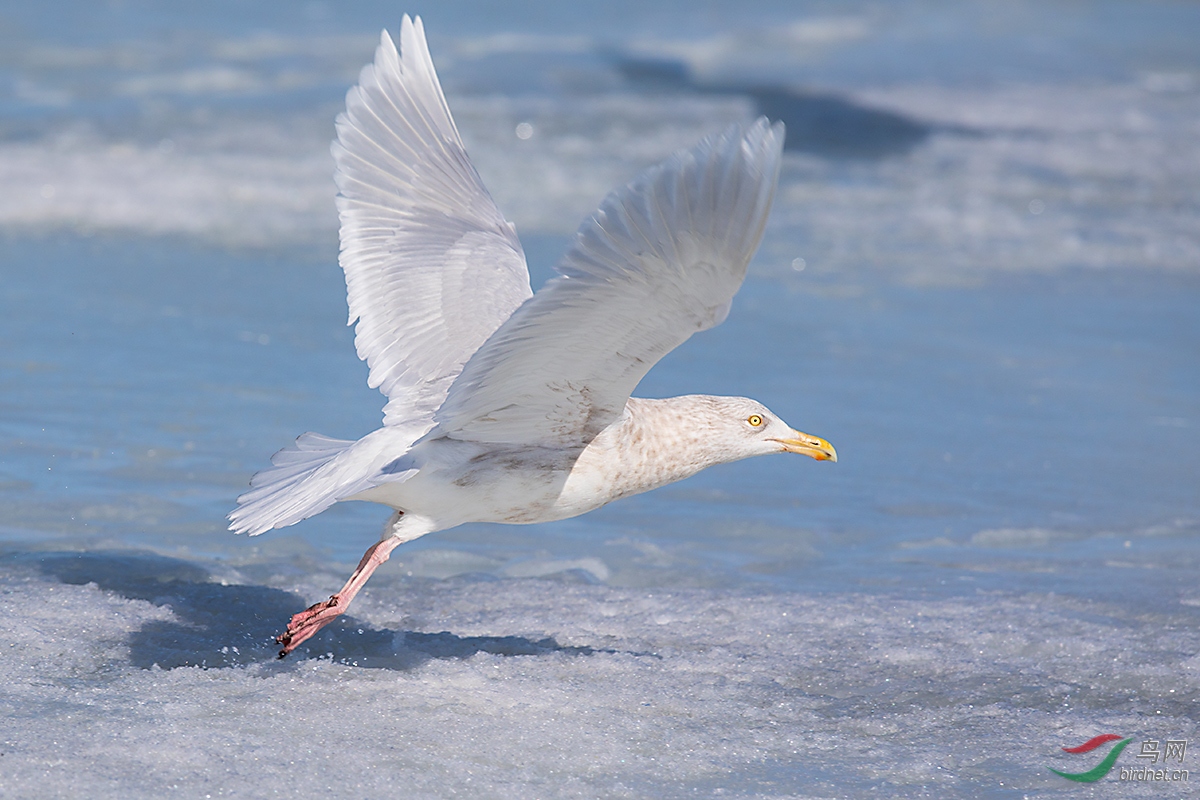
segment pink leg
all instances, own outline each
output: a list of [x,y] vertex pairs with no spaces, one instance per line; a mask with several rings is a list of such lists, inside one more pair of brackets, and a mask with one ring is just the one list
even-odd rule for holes
[[404,541],[398,537],[389,537],[378,542],[366,551],[357,568],[342,589],[327,600],[313,605],[292,617],[286,631],[275,638],[276,642],[283,645],[278,658],[283,658],[342,613],[367,581],[376,568],[388,560],[391,551]]

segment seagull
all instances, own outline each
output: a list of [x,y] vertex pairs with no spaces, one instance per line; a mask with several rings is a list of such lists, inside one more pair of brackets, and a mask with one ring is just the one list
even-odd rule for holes
[[693,334],[722,323],[758,246],[778,182],[784,129],[765,118],[732,127],[674,155],[609,195],[579,229],[551,279],[534,295],[516,228],[502,216],[469,158],[439,84],[419,17],[401,22],[399,51],[386,30],[336,121],[335,157],[341,250],[357,353],[369,366],[368,384],[387,396],[382,427],[354,442],[306,432],[255,475],[229,517],[231,531],[255,535],[304,520],[343,500],[371,501],[394,509],[379,539],[337,594],[293,616],[278,640],[281,659],[343,612],[373,573],[401,543],[469,522],[531,524],[575,517],[614,501],[686,478],[710,466],[783,451],[836,462],[836,451],[826,440],[792,429],[762,404],[747,398],[696,395],[659,399],[630,397],[652,366]]

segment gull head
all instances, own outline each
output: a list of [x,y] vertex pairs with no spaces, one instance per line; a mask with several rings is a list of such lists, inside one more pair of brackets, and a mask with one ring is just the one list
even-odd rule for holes
[[794,429],[762,404],[749,398],[734,397],[693,396],[679,399],[692,413],[689,423],[699,449],[708,450],[713,463],[732,461],[753,456],[777,453],[794,453],[808,456],[819,461],[837,461],[836,449],[827,440]]
[[818,461],[837,461],[836,449],[827,440],[794,429],[759,402],[742,398],[733,398],[744,401],[740,409],[734,409],[730,421],[737,428],[748,447],[754,450],[754,454],[766,454],[782,452],[806,455]]

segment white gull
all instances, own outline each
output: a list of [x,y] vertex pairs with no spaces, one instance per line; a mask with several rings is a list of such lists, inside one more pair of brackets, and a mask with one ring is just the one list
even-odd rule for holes
[[723,322],[762,235],[780,170],[783,126],[761,118],[749,125],[736,125],[667,160],[609,195],[579,230],[552,279],[534,296],[516,229],[502,217],[469,159],[439,85],[419,18],[402,18],[399,53],[387,31],[337,121],[336,160],[341,252],[358,355],[369,365],[369,384],[387,395],[383,427],[354,442],[307,433],[272,458],[272,467],[258,473],[230,516],[232,530],[253,535],[298,522],[344,500],[371,500],[396,510],[343,589],[293,617],[279,640],[282,658],[344,611],[375,569],[403,542],[469,522],[534,523],[574,517],[618,499],[686,478],[710,466],[763,454],[790,452],[836,461],[829,442],[792,429],[754,399],[731,397],[634,398],[629,395],[657,361],[692,335]]

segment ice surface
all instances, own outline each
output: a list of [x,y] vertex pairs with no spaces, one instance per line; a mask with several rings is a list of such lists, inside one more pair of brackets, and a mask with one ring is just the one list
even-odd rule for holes
[[[1065,267],[1165,269],[1195,273],[1200,265],[1200,90],[1171,95],[1125,84],[1101,87],[1062,86],[970,91],[901,87],[863,93],[863,107],[890,107],[913,118],[946,125],[908,159],[884,163],[847,163],[789,154],[781,193],[790,201],[771,219],[771,230],[789,231],[792,237],[768,237],[767,242],[803,240],[808,267],[828,271],[873,267],[928,282],[973,280],[991,271],[1052,271]],[[289,116],[276,121],[229,119],[219,129],[143,143],[86,130],[29,141],[0,142],[0,178],[9,189],[0,199],[0,227],[49,230],[64,227],[87,232],[194,235],[224,245],[326,242],[336,231],[327,129],[297,124]],[[754,105],[742,97],[710,96],[667,99],[627,95],[562,99],[454,98],[455,114],[496,200],[522,232],[568,235],[611,187],[711,129],[754,114]],[[532,126],[526,140],[515,135],[519,124]]]
[[[322,594],[341,574],[302,559],[241,567],[123,552],[8,554],[0,571],[8,717],[0,743],[5,793],[46,797],[151,797],[174,791],[193,796],[386,796],[841,797],[872,793],[910,797],[1041,796],[1064,788],[1046,768],[1072,769],[1074,762],[1058,750],[1109,730],[1171,738],[1192,736],[1200,676],[1194,609],[1168,601],[1152,613],[1047,594],[980,593],[948,599],[905,600],[851,592],[824,595],[704,589],[636,590],[552,580],[409,579],[379,576],[346,619],[287,661],[273,661],[269,637],[289,611]],[[1132,797],[1162,796],[1145,785],[1124,787]]]
[[[1200,653],[1200,316],[1200,10],[1176,3],[1016,4],[843,3],[834,8],[789,2],[459,5],[86,4],[57,0],[0,11],[0,642],[6,715],[0,727],[0,797],[320,796],[931,797],[1113,796],[1115,774],[1089,790],[1051,774],[1094,766],[1060,751],[1101,733],[1192,741],[1183,768],[1194,767]],[[647,397],[696,392],[750,394],[839,449],[837,466],[779,457],[732,464],[576,519],[537,527],[465,526],[399,548],[339,625],[281,663],[270,640],[292,614],[339,587],[388,514],[358,503],[254,540],[227,534],[223,515],[271,453],[305,430],[355,438],[378,425],[382,401],[354,356],[336,250],[329,143],[333,119],[380,29],[406,11],[423,13],[454,114],[485,181],[522,235],[536,285],[605,192],[672,150],[767,106],[814,130],[794,138],[763,247],[727,322],[668,356],[638,388]],[[1185,796],[1190,785],[1121,784],[1120,797]]]
[[[937,83],[927,71],[892,67],[887,49],[854,70],[839,60],[866,47],[902,48],[918,64],[916,47],[892,38],[928,19],[919,7],[902,24],[867,6],[835,18],[805,15],[774,29],[766,22],[781,10],[768,2],[759,12],[760,28],[688,38],[636,35],[617,46],[605,25],[585,35],[557,30],[504,34],[432,28],[446,44],[437,50],[460,129],[500,206],[522,232],[568,235],[611,187],[709,131],[762,111],[794,118],[791,143],[801,142],[813,118],[841,143],[834,153],[891,153],[868,129],[872,115],[889,114],[909,158],[830,160],[800,152],[789,155],[783,189],[790,202],[772,218],[773,242],[804,242],[801,254],[809,268],[835,272],[872,267],[922,282],[973,281],[993,271],[1056,271],[1065,267],[1166,269],[1196,273],[1200,261],[1200,67],[1171,52],[1176,20],[1164,9],[1127,35],[1118,76],[1090,73],[1092,53],[1074,54],[1077,69],[968,81],[950,71]],[[341,94],[371,50],[371,38],[341,32],[293,35],[227,31],[171,47],[111,40],[81,51],[27,43],[9,103],[18,110],[0,143],[0,229],[112,232],[140,235],[182,234],[234,246],[327,242],[336,226],[328,145]],[[630,57],[677,60],[697,81],[683,92],[647,90],[619,69]],[[974,12],[958,10],[939,21],[976,37]],[[1140,51],[1151,38],[1163,52],[1156,61]],[[1048,27],[1065,21],[1056,7],[1040,21]],[[814,76],[822,76],[835,89],[813,90]]]

